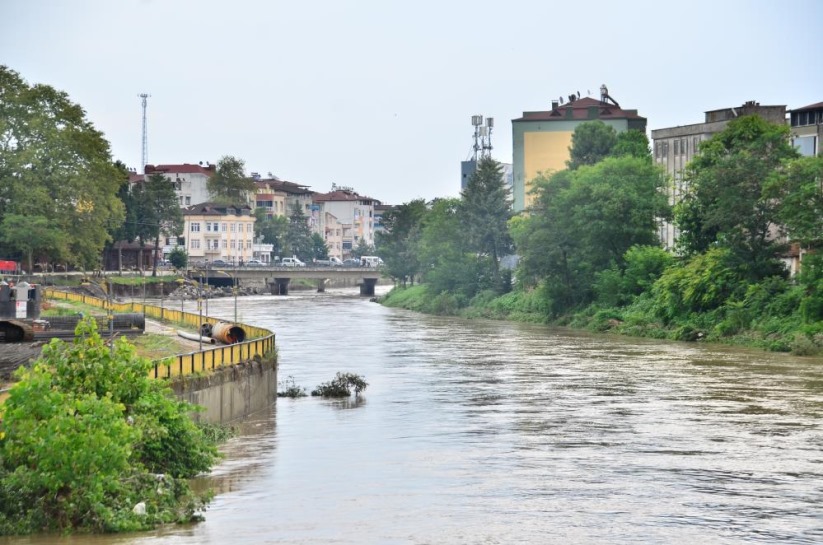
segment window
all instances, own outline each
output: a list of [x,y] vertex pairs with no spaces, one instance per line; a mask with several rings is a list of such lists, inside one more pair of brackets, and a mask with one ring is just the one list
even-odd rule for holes
[[206,222],[206,230],[207,232],[211,232],[211,224],[210,222]]
[[225,240],[222,240],[222,247],[223,249],[227,249],[227,240],[223,239]]
[[697,153],[699,147],[700,137],[694,137],[693,140],[693,153]]
[[187,205],[191,205],[191,196],[186,196],[185,199],[185,204]]
[[230,248],[232,249],[236,249],[236,241],[234,240],[232,240],[230,244]]
[[233,233],[235,232],[236,224],[237,223],[231,223],[230,226],[230,232]]
[[250,223],[248,224],[246,224],[246,231],[247,233],[251,233],[252,231],[252,224]]
[[191,232],[200,232],[200,223],[198,222],[192,222],[191,225],[191,229],[190,227]]
[[222,232],[226,232],[227,230],[227,223],[222,223],[221,228]]
[[195,239],[191,240],[191,248],[194,249],[199,249],[200,247],[200,240],[198,239]]
[[674,142],[674,155],[679,155],[679,140],[675,139]]

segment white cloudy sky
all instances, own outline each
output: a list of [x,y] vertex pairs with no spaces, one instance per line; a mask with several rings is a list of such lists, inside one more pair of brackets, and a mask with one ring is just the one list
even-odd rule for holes
[[390,204],[459,194],[459,162],[470,154],[472,113],[495,117],[494,155],[499,161],[511,162],[511,121],[524,111],[548,109],[551,100],[578,91],[595,96],[603,82],[624,108],[637,108],[649,121],[649,129],[700,122],[705,110],[734,106],[750,100],[796,108],[823,100],[823,25],[823,0],[622,0],[581,2],[537,0],[412,1],[374,0],[0,0],[0,62],[19,72],[29,83],[45,83],[67,92],[111,142],[113,157],[138,170],[141,156],[141,92],[151,93],[148,111],[149,163],[215,162],[225,154],[245,159],[248,171],[266,172],[327,192],[333,181]]

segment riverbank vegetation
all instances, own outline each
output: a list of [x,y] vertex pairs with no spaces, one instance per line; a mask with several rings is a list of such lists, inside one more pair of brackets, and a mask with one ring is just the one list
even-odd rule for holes
[[134,347],[122,337],[109,347],[98,333],[94,320],[86,319],[78,326],[74,342],[52,341],[31,368],[21,368],[0,415],[0,534],[20,534],[38,532],[103,532],[145,530],[164,523],[189,521],[198,517],[210,499],[209,493],[194,494],[187,479],[209,470],[219,457],[214,442],[219,433],[206,435],[189,417],[195,406],[176,400],[166,382],[148,379],[151,362],[136,355]]
[[[585,123],[575,132],[568,169],[538,175],[527,213],[513,216],[498,164],[484,158],[459,199],[408,202],[385,215],[386,232],[380,235],[377,244],[397,287],[382,299],[383,304],[436,314],[530,321],[659,338],[730,343],[802,354],[823,354],[823,187],[823,158],[801,158],[791,146],[787,128],[751,115],[730,122],[727,129],[700,145],[700,152],[686,168],[681,200],[672,208],[666,196],[674,183],[653,163],[645,135],[631,131],[619,134],[600,122]],[[657,234],[663,221],[671,222],[679,234],[676,249],[662,249]],[[803,257],[799,273],[790,275],[786,264],[791,257]],[[500,258],[510,251],[519,257],[516,265]]]

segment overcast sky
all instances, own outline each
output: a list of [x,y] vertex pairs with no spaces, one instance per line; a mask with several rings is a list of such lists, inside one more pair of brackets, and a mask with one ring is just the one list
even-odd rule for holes
[[495,117],[494,158],[511,163],[511,121],[526,111],[549,109],[551,101],[578,91],[597,97],[602,83],[623,108],[637,108],[651,129],[702,122],[703,111],[739,105],[748,100],[797,108],[823,100],[823,0],[729,0],[570,2],[503,0],[494,1],[290,0],[0,0],[0,62],[19,72],[29,83],[44,83],[64,91],[87,111],[88,119],[110,140],[113,157],[140,171],[142,111],[139,93],[148,93],[148,159],[151,164],[212,161],[229,154],[245,160],[247,171],[273,175],[326,192],[334,182],[390,204],[459,195],[460,162],[470,155],[473,113]]

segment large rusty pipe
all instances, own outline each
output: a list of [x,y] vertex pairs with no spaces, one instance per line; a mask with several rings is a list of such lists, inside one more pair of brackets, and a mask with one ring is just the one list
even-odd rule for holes
[[244,329],[240,326],[236,324],[225,322],[218,322],[212,326],[211,336],[221,342],[228,344],[240,343],[245,341],[247,335]]

